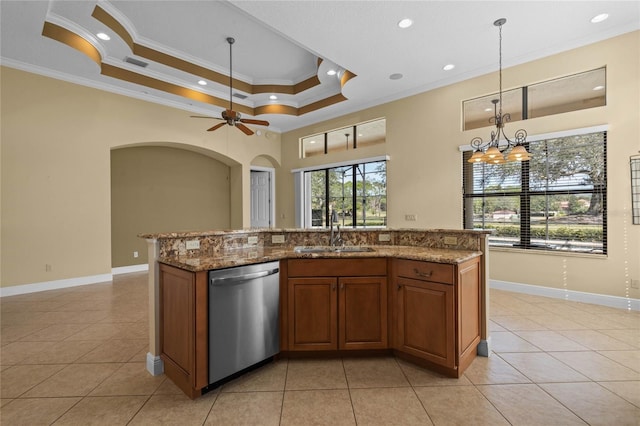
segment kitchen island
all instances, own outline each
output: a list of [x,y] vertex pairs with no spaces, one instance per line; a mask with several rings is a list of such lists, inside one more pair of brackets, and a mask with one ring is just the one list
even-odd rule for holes
[[[166,373],[189,397],[196,398],[208,385],[207,374],[209,358],[207,353],[208,323],[208,271],[250,264],[278,261],[280,266],[280,356],[391,353],[450,376],[459,377],[477,354],[488,356],[486,231],[391,229],[341,231],[345,247],[367,247],[367,251],[321,249],[328,245],[328,232],[324,230],[274,229],[245,230],[175,233],[141,235],[149,244],[150,349],[147,359],[147,369],[153,374]],[[307,251],[299,247],[320,249]]]

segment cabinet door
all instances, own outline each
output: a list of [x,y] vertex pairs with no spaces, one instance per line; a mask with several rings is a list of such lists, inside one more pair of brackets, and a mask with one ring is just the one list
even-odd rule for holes
[[159,268],[160,351],[166,375],[172,379],[176,385],[192,398],[200,395],[200,390],[208,384],[207,309],[207,276],[206,271],[194,273],[166,265],[161,264]]
[[480,340],[481,316],[481,298],[480,300],[481,287],[480,268],[479,259],[476,258],[459,265],[458,269],[457,302],[457,315],[458,331],[457,354],[459,358],[459,367],[462,371],[472,362],[477,353],[477,346]]
[[347,278],[339,278],[339,321],[339,349],[383,349],[387,348],[388,335],[387,330],[387,284],[386,277],[351,277]]
[[399,277],[396,282],[398,291],[398,329],[399,349],[407,353],[450,368],[455,368],[455,344],[454,289],[453,285],[408,279]]
[[289,278],[288,283],[288,318],[289,350],[293,351],[302,350],[337,350],[337,278],[327,277],[325,278]]

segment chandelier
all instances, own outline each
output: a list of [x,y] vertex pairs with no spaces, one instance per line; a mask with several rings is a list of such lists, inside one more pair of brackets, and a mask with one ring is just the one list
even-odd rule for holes
[[[514,135],[513,140],[508,138],[504,132],[504,124],[511,120],[510,113],[502,113],[502,27],[506,22],[505,17],[494,21],[494,26],[499,27],[499,99],[493,99],[494,115],[489,121],[495,125],[495,129],[491,133],[491,139],[485,143],[481,137],[475,137],[469,142],[474,151],[468,162],[473,163],[482,162],[492,164],[500,164],[513,161],[528,161],[531,157],[524,146],[527,134],[525,130],[521,129],[517,130]],[[506,143],[501,145],[501,141],[507,142]]]

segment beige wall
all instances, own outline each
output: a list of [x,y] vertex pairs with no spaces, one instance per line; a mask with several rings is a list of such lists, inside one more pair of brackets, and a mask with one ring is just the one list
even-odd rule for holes
[[[0,72],[1,88],[1,238],[1,283],[2,287],[111,273],[110,153],[113,148],[150,144],[180,147],[211,156],[235,170],[235,185],[230,186],[230,190],[237,188],[240,194],[230,200],[231,224],[235,227],[249,226],[249,208],[249,169],[252,159],[262,155],[274,160],[276,166],[280,159],[280,135],[268,131],[262,136],[247,137],[235,128],[224,127],[215,132],[206,132],[206,121],[190,119],[188,112],[142,101],[9,68],[3,66]],[[46,271],[46,264],[51,265],[51,271]]]
[[[112,267],[117,267],[148,263],[146,242],[136,236],[141,233],[151,233],[191,230],[230,229],[230,200],[229,167],[211,157],[181,149],[165,147],[147,146],[111,150],[111,217]],[[134,251],[140,256],[134,258]]]
[[[390,227],[459,228],[462,224],[461,179],[461,155],[457,147],[467,144],[473,136],[489,137],[490,128],[461,132],[461,101],[493,93],[497,88],[497,73],[493,73],[290,132],[283,135],[283,167],[278,174],[278,217],[286,217],[281,226],[294,226],[293,169],[319,164],[388,154],[388,223]],[[619,296],[640,297],[639,290],[629,288],[630,279],[640,279],[640,226],[631,226],[630,199],[629,156],[638,152],[640,144],[640,32],[636,31],[602,42],[504,70],[504,88],[508,89],[600,67],[607,66],[607,106],[507,124],[507,133],[511,134],[522,125],[530,135],[608,124],[608,256],[604,258],[582,257],[533,253],[490,251],[490,279]],[[378,117],[387,117],[387,144],[354,151],[304,159],[298,159],[298,138]],[[406,213],[417,214],[417,222],[405,222]]]

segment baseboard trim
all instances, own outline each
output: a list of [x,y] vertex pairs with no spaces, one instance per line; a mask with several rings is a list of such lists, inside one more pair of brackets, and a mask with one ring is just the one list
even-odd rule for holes
[[491,336],[488,336],[486,340],[480,340],[480,341],[477,347],[477,355],[480,356],[485,357],[489,357],[491,352],[490,344],[491,340]]
[[164,370],[164,365],[162,360],[159,356],[155,356],[148,351],[146,361],[146,369],[151,375],[156,376],[163,374]]
[[628,310],[640,311],[640,299],[629,298],[583,292],[573,290],[561,289],[496,280],[489,280],[490,288],[495,289],[527,294],[548,297],[578,302],[594,304]]
[[143,263],[145,264],[132,265],[120,267],[112,268],[112,274],[114,275],[118,275],[130,273],[148,271],[149,267],[148,263]]
[[51,281],[29,284],[4,287],[0,287],[0,297],[10,296],[59,289],[86,285],[107,282],[112,280],[112,274],[99,274],[101,275],[96,275]]

